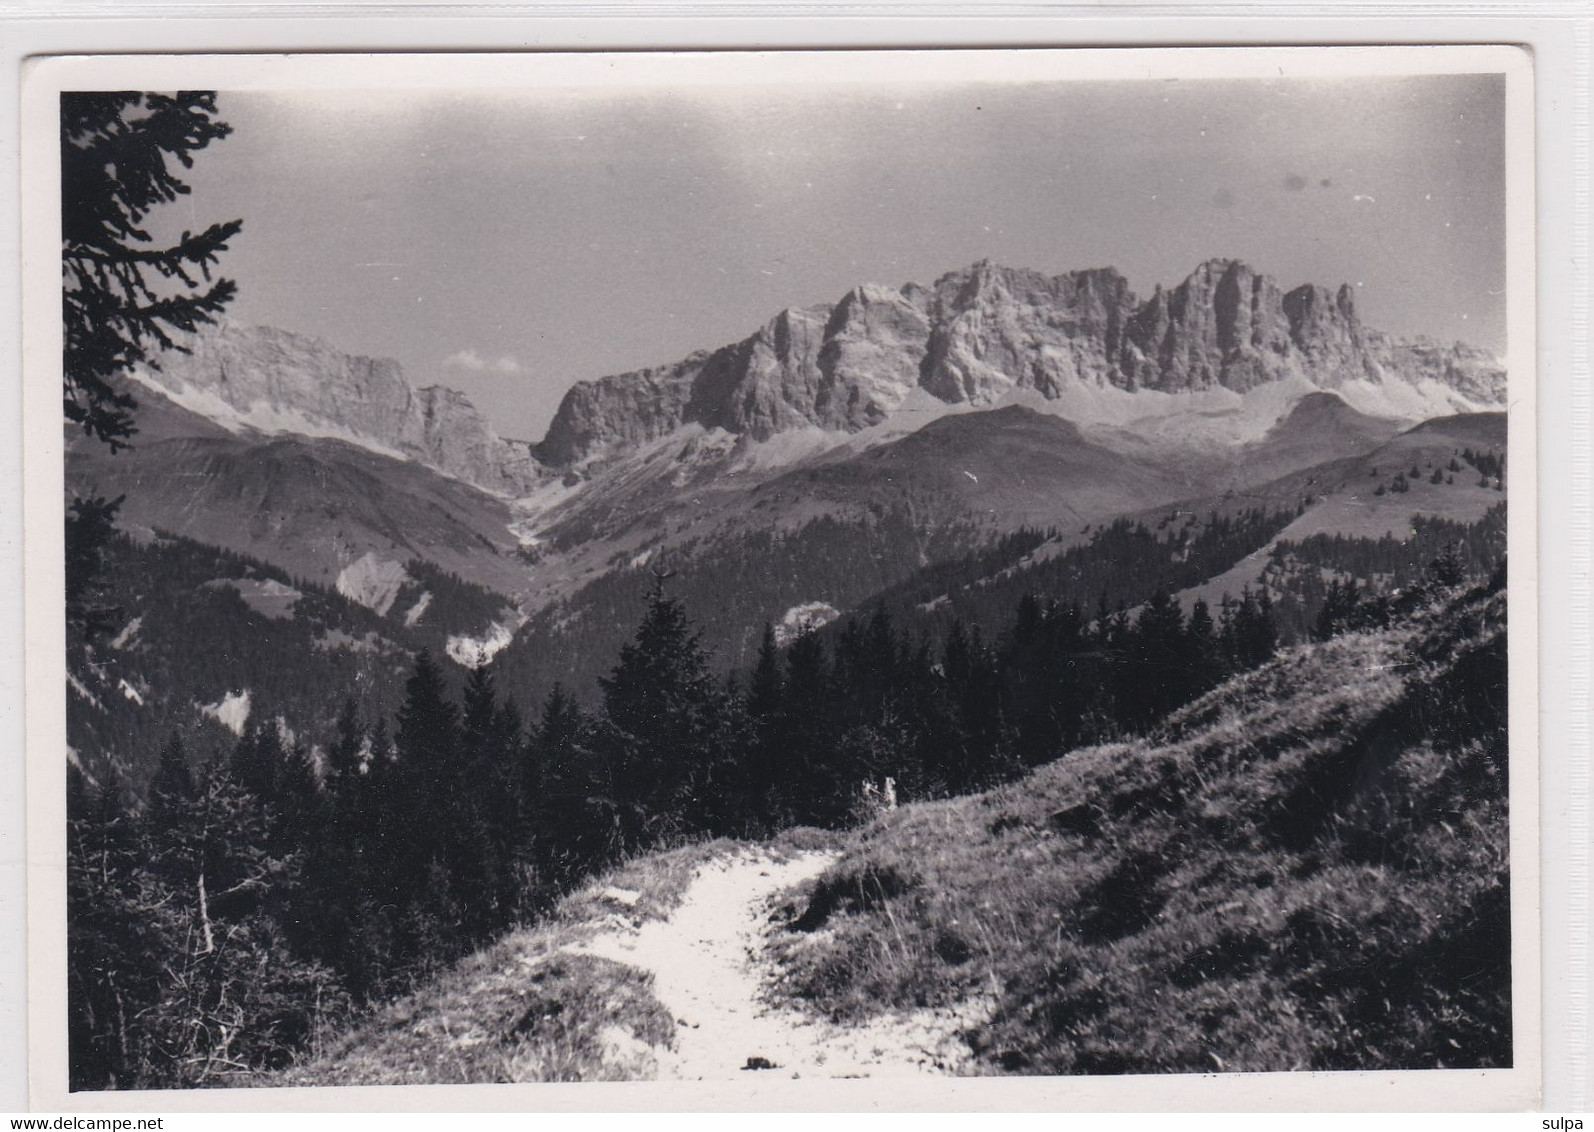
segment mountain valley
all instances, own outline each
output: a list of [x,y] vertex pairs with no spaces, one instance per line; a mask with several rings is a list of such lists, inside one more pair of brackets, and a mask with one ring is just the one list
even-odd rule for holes
[[[131,450],[118,452],[69,436],[66,474],[72,495],[124,498],[118,522],[137,539],[190,539],[276,568],[283,586],[314,586],[369,612],[385,640],[405,642],[419,626],[457,664],[489,661],[531,703],[559,681],[585,697],[612,661],[657,573],[672,574],[722,672],[750,666],[763,622],[781,622],[786,640],[804,623],[885,607],[934,636],[964,617],[994,635],[1026,586],[1091,607],[1111,589],[1132,607],[1149,598],[1151,581],[1090,591],[1093,566],[1066,585],[1049,560],[1083,554],[1113,520],[1183,532],[1144,566],[1190,604],[1262,586],[1277,542],[1327,535],[1404,537],[1414,512],[1474,524],[1499,497],[1498,484],[1469,467],[1440,486],[1429,475],[1467,449],[1503,453],[1502,393],[1504,372],[1476,349],[1397,342],[1360,324],[1349,288],[1283,290],[1242,263],[1213,259],[1176,287],[1140,302],[1110,269],[1048,277],[982,262],[923,287],[858,287],[833,306],[787,310],[744,341],[667,366],[574,385],[540,443],[502,441],[464,397],[435,386],[414,391],[395,362],[343,355],[329,345],[280,331],[221,324],[135,375],[139,433]],[[1212,517],[1278,513],[1204,567],[1176,561]],[[437,572],[473,601],[435,604],[416,570]],[[325,702],[309,714],[324,725],[336,706]],[[1408,470],[1401,492],[1377,491]],[[964,580],[934,594],[938,577]],[[1292,612],[1297,633],[1313,612]]]

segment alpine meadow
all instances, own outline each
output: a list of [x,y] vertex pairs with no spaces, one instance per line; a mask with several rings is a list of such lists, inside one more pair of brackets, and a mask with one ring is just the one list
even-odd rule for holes
[[67,658],[67,996],[71,1090],[589,1081],[1491,1069],[1514,1065],[1507,684],[1507,416],[1498,76],[1438,75],[1389,79],[979,83],[871,88],[503,92],[78,91],[60,96]]

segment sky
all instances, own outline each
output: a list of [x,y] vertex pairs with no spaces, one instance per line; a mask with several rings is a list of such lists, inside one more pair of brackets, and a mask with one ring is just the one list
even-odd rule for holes
[[503,435],[537,440],[572,382],[661,363],[743,338],[785,307],[835,301],[857,283],[925,282],[981,259],[1052,273],[1114,265],[1141,295],[1179,282],[1206,258],[1240,258],[1288,288],[1306,282],[1354,285],[1363,322],[1393,332],[1505,349],[1504,81],[1497,75],[1340,79],[1142,80],[967,84],[940,82],[714,88],[539,89],[482,91],[221,91],[217,106],[234,133],[196,156],[189,195],[161,223],[189,228],[241,216],[245,225],[222,264],[241,289],[228,317],[321,337],[349,352],[398,358],[414,386],[442,383],[465,391]]

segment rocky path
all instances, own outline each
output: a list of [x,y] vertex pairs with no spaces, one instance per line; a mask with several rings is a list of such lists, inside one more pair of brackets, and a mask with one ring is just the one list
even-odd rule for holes
[[721,1079],[754,1070],[794,1077],[895,1077],[954,1072],[961,1058],[956,1032],[966,1021],[947,1011],[878,1019],[864,1026],[840,1027],[764,1003],[761,994],[769,973],[764,954],[769,908],[775,895],[819,874],[833,861],[831,854],[809,853],[781,862],[747,853],[703,865],[671,919],[598,936],[579,949],[653,974],[655,998],[677,1018],[676,1049],[656,1054],[658,1077],[670,1079]]

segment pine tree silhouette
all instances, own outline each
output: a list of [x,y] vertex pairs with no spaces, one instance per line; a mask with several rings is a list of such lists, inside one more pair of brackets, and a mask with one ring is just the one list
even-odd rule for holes
[[781,764],[785,746],[781,732],[781,713],[784,678],[779,648],[772,625],[766,621],[753,673],[750,678],[744,704],[749,733],[749,753],[743,764],[742,791],[752,812],[747,816],[766,827],[774,825],[778,820],[777,796],[782,770]]
[[609,740],[611,798],[623,847],[632,848],[665,835],[701,825],[705,809],[712,805],[716,776],[725,753],[722,747],[723,695],[709,671],[708,658],[680,603],[665,592],[665,577],[657,574],[647,598],[647,609],[632,642],[624,646],[612,675],[600,680]]
[[178,733],[173,732],[167,743],[162,749],[156,773],[151,784],[151,799],[153,811],[157,814],[162,814],[191,800],[194,795],[194,783],[185,748]]
[[89,641],[112,633],[122,613],[120,608],[108,599],[109,588],[105,576],[105,557],[114,532],[114,519],[125,496],[108,501],[101,497],[74,499],[68,510],[65,527],[65,600],[67,625],[70,637],[75,642]]
[[237,293],[232,280],[211,277],[219,256],[241,228],[241,220],[213,224],[197,234],[186,231],[171,246],[160,247],[143,225],[152,211],[189,193],[189,186],[172,172],[168,160],[190,169],[196,153],[232,131],[216,117],[215,93],[67,92],[60,100],[65,417],[117,451],[134,435],[135,398],[112,383],[120,375],[139,364],[155,364],[151,353],[177,346],[171,333],[193,330],[214,318]]

